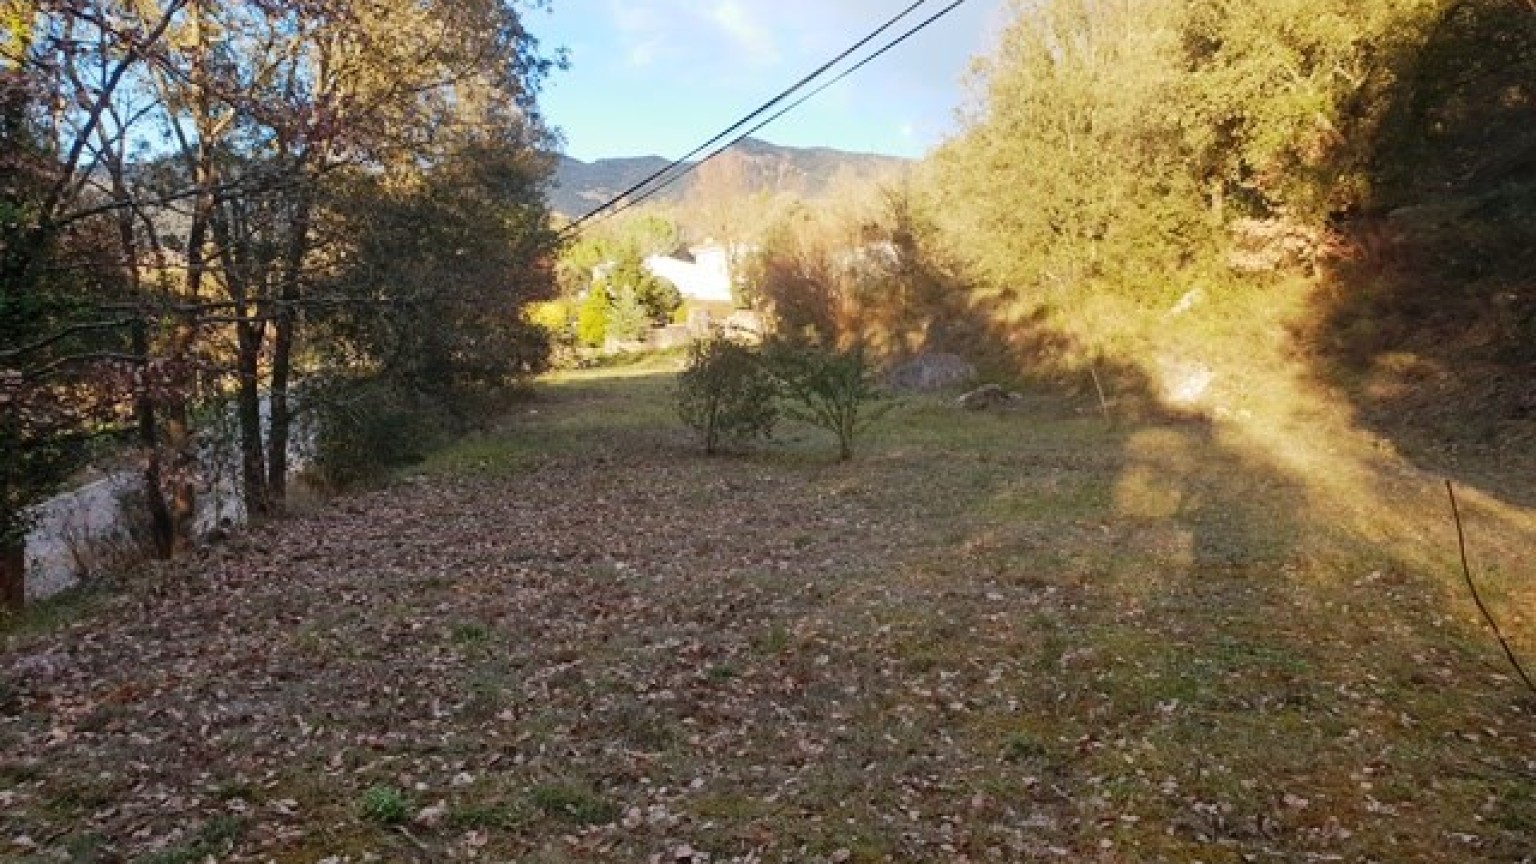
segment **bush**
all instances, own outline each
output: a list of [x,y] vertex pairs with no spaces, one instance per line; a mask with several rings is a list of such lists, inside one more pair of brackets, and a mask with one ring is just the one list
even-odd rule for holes
[[410,802],[400,790],[386,786],[375,786],[367,790],[361,798],[360,807],[363,817],[369,821],[384,825],[395,825],[403,823],[409,815]]
[[605,343],[609,333],[610,299],[606,288],[599,283],[589,287],[578,308],[576,330],[577,339],[584,345],[595,348],[601,348]]
[[450,421],[442,416],[440,409],[429,400],[382,379],[336,379],[318,388],[314,396],[316,469],[321,480],[331,488],[347,488],[379,480],[395,467],[418,461],[450,437]]
[[647,311],[639,299],[636,290],[628,285],[621,285],[609,289],[610,302],[608,310],[606,334],[607,339],[619,342],[638,342],[644,340],[652,323]]
[[874,371],[861,348],[837,350],[805,342],[779,341],[769,345],[764,353],[768,367],[789,400],[788,413],[797,419],[833,433],[839,441],[839,458],[846,461],[852,457],[856,439],[895,405],[876,383]]
[[678,377],[677,404],[680,418],[698,433],[707,453],[716,453],[723,444],[736,444],[770,436],[778,416],[776,384],[761,359],[752,348],[725,338],[717,337],[696,342],[690,347],[687,365]]

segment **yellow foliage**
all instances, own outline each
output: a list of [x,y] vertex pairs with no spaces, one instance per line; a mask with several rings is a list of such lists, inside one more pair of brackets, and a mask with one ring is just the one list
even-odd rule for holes
[[0,0],[0,70],[11,70],[20,68],[23,59],[31,44],[36,12],[35,0]]
[[557,335],[566,333],[570,331],[576,319],[575,308],[569,301],[562,299],[531,304],[526,308],[525,315],[528,322],[540,327],[551,334]]

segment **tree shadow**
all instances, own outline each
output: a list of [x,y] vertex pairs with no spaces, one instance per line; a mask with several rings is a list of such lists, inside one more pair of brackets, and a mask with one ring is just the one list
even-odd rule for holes
[[1319,350],[1318,376],[1351,396],[1361,422],[1421,468],[1455,478],[1523,506],[1536,500],[1536,329],[1536,111],[1536,12],[1522,0],[1464,0],[1449,5],[1420,49],[1402,62],[1370,159],[1372,198],[1368,210],[1337,224],[1341,242],[1318,303],[1313,341]]

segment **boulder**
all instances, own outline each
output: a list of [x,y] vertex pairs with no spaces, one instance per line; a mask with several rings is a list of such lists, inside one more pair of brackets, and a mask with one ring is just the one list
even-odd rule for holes
[[886,383],[893,390],[912,393],[927,393],[966,385],[976,377],[976,368],[958,355],[947,353],[923,353],[894,367],[886,374]]
[[1023,399],[1020,394],[1007,391],[997,384],[988,384],[960,396],[955,403],[966,410],[977,411],[1011,408]]

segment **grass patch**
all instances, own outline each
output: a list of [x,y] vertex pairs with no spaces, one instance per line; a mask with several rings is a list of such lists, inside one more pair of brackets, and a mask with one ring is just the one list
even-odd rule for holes
[[505,831],[517,831],[527,826],[537,816],[531,807],[519,802],[477,802],[457,805],[450,810],[448,820],[454,827],[465,829],[495,829]]
[[[164,854],[289,862],[338,855],[450,861],[473,847],[479,860],[647,860],[686,841],[715,860],[1168,860],[1519,860],[1529,847],[1536,725],[1456,582],[1453,556],[1409,548],[1434,524],[1399,485],[1403,470],[1267,459],[1237,432],[1149,412],[1104,423],[1095,403],[1031,393],[1019,412],[975,415],[936,399],[913,398],[851,464],[835,464],[821,440],[775,442],[742,457],[703,459],[673,416],[666,370],[637,365],[626,378],[589,370],[560,376],[458,456],[349,510],[313,514],[248,557],[210,558],[208,590],[145,600],[62,635],[42,632],[6,644],[70,655],[70,675],[11,676],[2,750],[48,757],[0,762],[0,837],[58,838],[39,858],[67,861],[87,825],[124,861],[154,853],[155,838],[179,838]],[[1534,515],[1468,495],[1479,570],[1523,654],[1536,653],[1519,576],[1536,542]],[[449,805],[438,827],[389,831],[417,812],[407,796]],[[240,812],[245,828],[186,833],[210,808]],[[147,698],[112,700],[124,656]],[[147,728],[165,741],[207,742],[192,755],[142,742]],[[1285,430],[1286,447],[1314,440],[1300,427]]]
[[102,606],[108,589],[98,584],[91,584],[69,589],[47,598],[31,602],[21,614],[0,611],[0,637],[17,640],[55,633],[82,618],[87,617]]
[[616,803],[594,792],[572,785],[561,783],[553,783],[535,786],[529,793],[529,800],[535,808],[549,818],[575,825],[600,825],[612,822],[619,816],[620,808]]

